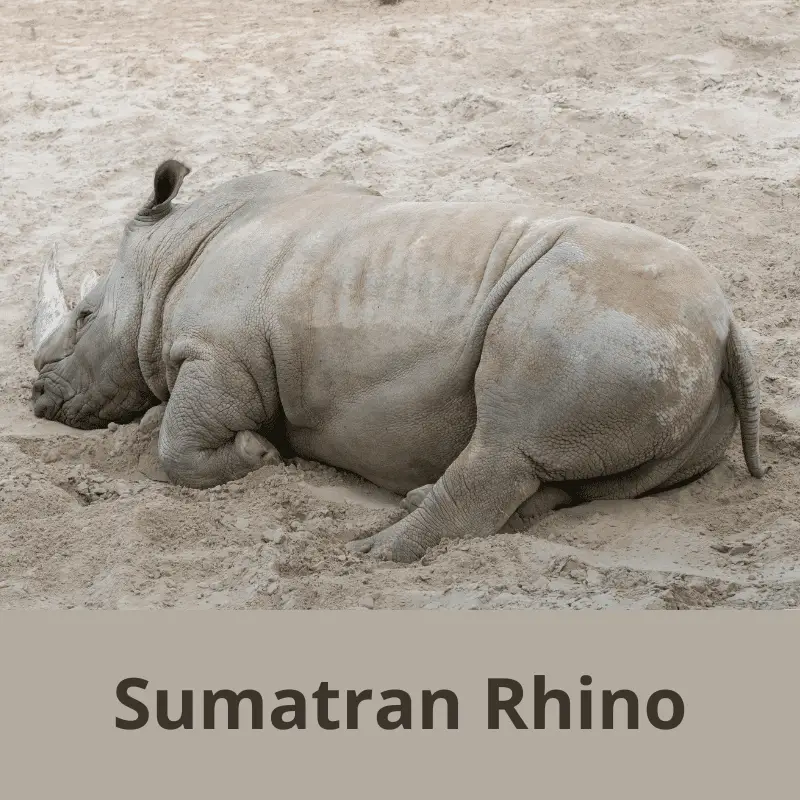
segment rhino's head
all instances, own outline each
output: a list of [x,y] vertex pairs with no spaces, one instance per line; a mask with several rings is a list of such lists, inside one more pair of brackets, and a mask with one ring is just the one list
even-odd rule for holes
[[153,196],[127,227],[114,264],[103,279],[92,272],[83,280],[78,303],[70,310],[65,299],[58,273],[56,247],[51,253],[40,274],[36,312],[33,324],[34,365],[39,374],[33,386],[32,399],[34,415],[84,429],[105,427],[109,422],[125,423],[133,420],[158,402],[143,378],[138,357],[138,345],[143,303],[142,260],[147,257],[143,247],[148,227],[169,213],[172,201],[189,169],[177,161],[167,161],[156,170]]

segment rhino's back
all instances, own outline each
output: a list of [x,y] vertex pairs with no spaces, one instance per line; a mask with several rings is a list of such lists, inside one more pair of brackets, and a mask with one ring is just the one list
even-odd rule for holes
[[[270,341],[290,443],[300,453],[353,471],[400,492],[435,479],[465,445],[475,424],[471,373],[458,363],[478,311],[504,270],[537,234],[533,215],[505,205],[393,203],[377,198],[354,198],[335,204],[301,202],[284,212],[271,248],[275,254],[265,299]],[[270,235],[277,230],[273,220],[269,222]]]

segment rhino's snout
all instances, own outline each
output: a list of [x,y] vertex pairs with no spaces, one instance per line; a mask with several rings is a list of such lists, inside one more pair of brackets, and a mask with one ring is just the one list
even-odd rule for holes
[[50,398],[45,392],[45,388],[42,381],[36,381],[33,385],[31,397],[31,404],[34,415],[38,418],[51,418],[56,411],[55,405]]
[[46,391],[45,381],[40,378],[33,384],[31,396],[31,402],[34,415],[38,418],[52,419],[61,404],[55,396]]
[[53,380],[52,376],[42,375],[33,383],[31,395],[32,410],[36,417],[52,420],[56,419],[64,403],[74,395],[74,391],[59,380]]

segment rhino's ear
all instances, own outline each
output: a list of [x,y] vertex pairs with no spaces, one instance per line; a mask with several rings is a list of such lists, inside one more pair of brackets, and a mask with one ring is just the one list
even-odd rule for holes
[[170,159],[162,163],[157,169],[154,176],[154,188],[152,196],[146,205],[139,211],[138,216],[149,221],[156,221],[170,212],[172,201],[178,193],[185,177],[191,172],[190,168],[180,162]]

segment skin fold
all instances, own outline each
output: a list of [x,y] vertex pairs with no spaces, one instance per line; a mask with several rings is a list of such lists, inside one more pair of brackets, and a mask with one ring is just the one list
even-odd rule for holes
[[147,418],[160,425],[158,453],[165,474],[176,484],[205,488],[238,478],[280,458],[278,440],[299,456],[344,469],[403,496],[409,514],[382,532],[349,546],[378,558],[410,563],[444,538],[492,534],[509,522],[534,519],[556,508],[593,499],[634,497],[696,478],[721,461],[738,425],[750,474],[760,478],[758,381],[749,351],[716,280],[684,246],[633,226],[579,216],[547,220],[527,206],[503,203],[402,202],[353,186],[275,172],[232,180],[186,206],[172,203],[189,169],[169,160],[156,170],[152,197],[126,227],[114,265],[37,345],[33,413],[82,429],[132,421],[154,407]]

